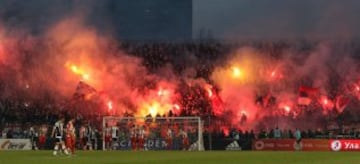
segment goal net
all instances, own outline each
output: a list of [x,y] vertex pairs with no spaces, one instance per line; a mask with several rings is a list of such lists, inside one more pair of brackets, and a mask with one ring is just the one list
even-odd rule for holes
[[199,151],[204,150],[202,133],[203,123],[199,117],[120,117],[108,116],[103,118],[103,150],[190,150]]

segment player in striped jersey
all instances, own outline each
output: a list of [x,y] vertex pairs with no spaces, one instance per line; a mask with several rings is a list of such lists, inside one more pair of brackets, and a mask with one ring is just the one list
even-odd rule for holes
[[63,141],[64,133],[64,128],[63,130],[64,124],[64,118],[61,118],[60,120],[56,122],[53,128],[52,133],[52,137],[54,137],[55,141],[55,145],[53,154],[55,155],[59,154],[58,153],[59,150],[61,153],[61,149],[65,154],[68,154],[68,152],[65,145]]
[[119,139],[120,131],[119,132],[119,127],[115,125],[114,124],[111,128],[111,136],[112,140],[111,143],[111,148],[115,150],[117,149],[117,147]]

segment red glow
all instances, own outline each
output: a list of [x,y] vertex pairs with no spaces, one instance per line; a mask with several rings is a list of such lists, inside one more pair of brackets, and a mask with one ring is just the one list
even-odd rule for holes
[[209,99],[210,97],[211,99],[213,95],[212,86],[210,85],[206,85],[205,88],[206,92],[207,91]]
[[276,69],[272,71],[269,71],[267,72],[269,76],[269,79],[267,79],[271,81],[275,80],[279,80],[283,78],[283,74],[278,70]]
[[229,128],[224,126],[223,126],[219,128],[221,129],[220,130],[223,132],[225,136],[229,136],[230,132]]
[[157,92],[158,96],[162,96],[163,94],[163,90],[161,89],[159,89],[158,94]]
[[280,109],[284,110],[285,114],[287,114],[291,112],[292,110],[292,106],[290,102],[283,102],[279,104],[279,109]]
[[358,93],[360,91],[360,87],[357,85],[355,85],[355,88]]
[[287,112],[290,112],[291,111],[291,107],[289,106],[284,106],[284,110]]
[[271,77],[275,77],[276,73],[276,71],[274,71],[271,73]]
[[323,97],[322,100],[322,104],[324,105],[328,105],[329,104],[329,100],[325,97]]
[[180,105],[176,104],[174,104],[174,108],[177,110],[180,110]]
[[244,110],[242,110],[241,113],[241,115],[243,115],[247,116],[249,114]]
[[166,89],[160,88],[157,93],[157,95],[161,97],[164,96],[169,96],[170,92],[170,91]]
[[330,110],[334,107],[334,103],[328,98],[326,96],[322,96],[320,100],[320,102],[323,108],[326,109]]
[[112,110],[113,109],[113,105],[111,101],[108,101],[107,105],[109,110]]

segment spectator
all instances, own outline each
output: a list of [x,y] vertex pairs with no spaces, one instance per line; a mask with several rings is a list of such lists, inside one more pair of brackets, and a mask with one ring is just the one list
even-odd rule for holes
[[289,128],[288,132],[289,138],[294,138],[294,134],[293,133]]
[[283,130],[281,133],[282,138],[286,138],[284,139],[290,138],[289,135],[288,131],[287,130]]
[[274,138],[276,139],[280,139],[281,137],[281,131],[277,126],[274,131]]
[[302,135],[300,130],[297,128],[294,135],[296,140],[296,143],[299,144],[300,144],[302,138],[301,134]]

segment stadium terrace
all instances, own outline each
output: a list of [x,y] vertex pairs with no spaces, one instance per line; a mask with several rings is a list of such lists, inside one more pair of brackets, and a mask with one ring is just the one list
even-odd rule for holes
[[[0,6],[0,163],[22,163],[26,161],[40,161],[46,163],[63,163],[59,159],[72,163],[170,163],[176,161],[180,163],[232,163],[243,160],[248,163],[288,163],[300,161],[327,163],[357,163],[358,157],[347,152],[360,152],[360,45],[356,30],[359,23],[351,22],[356,7],[360,5],[356,2],[343,2],[342,6],[334,2],[284,2],[264,3],[209,0],[206,4],[197,0],[184,0],[170,3],[166,0],[140,1],[117,1],[113,0],[80,2],[71,0],[54,0],[50,3],[44,1],[20,2],[15,0],[3,2]],[[215,5],[211,10],[201,7]],[[218,9],[223,11],[212,16]],[[10,151],[6,150],[30,150],[26,151]],[[288,151],[297,152],[290,155]]]

